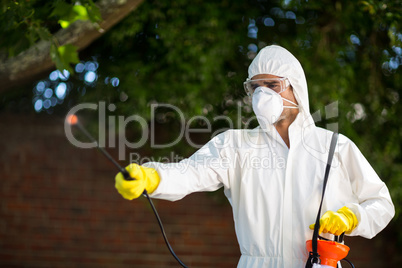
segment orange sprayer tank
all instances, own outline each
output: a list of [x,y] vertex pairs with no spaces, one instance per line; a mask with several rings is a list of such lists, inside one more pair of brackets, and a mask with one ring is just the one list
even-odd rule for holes
[[[324,266],[337,268],[337,262],[341,260],[346,257],[350,249],[348,246],[332,241],[321,240],[317,240],[318,244],[317,249],[319,255],[320,255],[321,264],[322,268]],[[308,252],[312,251],[312,240],[308,240],[307,242],[306,240],[306,245]]]

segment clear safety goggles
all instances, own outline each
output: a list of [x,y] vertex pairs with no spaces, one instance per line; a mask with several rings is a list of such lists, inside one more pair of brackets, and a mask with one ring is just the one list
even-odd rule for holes
[[247,95],[252,96],[256,88],[261,87],[267,87],[279,94],[284,91],[289,87],[290,83],[287,78],[264,78],[266,79],[262,79],[248,80],[243,83],[244,84],[244,88],[247,94]]

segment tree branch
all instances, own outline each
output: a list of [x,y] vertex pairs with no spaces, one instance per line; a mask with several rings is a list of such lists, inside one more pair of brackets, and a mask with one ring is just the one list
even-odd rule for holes
[[[71,24],[68,28],[59,30],[54,36],[60,45],[71,44],[78,47],[78,51],[82,50],[88,46],[99,37],[124,18],[138,6],[144,0],[104,0],[99,3],[100,11],[102,15],[102,21],[97,25],[89,21],[77,21]],[[16,56],[0,62],[0,93],[32,82],[42,77],[45,73],[50,71],[55,66],[50,57],[50,41],[43,41],[43,40]]]

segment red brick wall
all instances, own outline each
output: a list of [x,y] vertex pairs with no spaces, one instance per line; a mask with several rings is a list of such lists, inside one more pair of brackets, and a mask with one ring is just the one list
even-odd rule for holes
[[[0,267],[180,267],[167,250],[151,209],[144,198],[130,202],[120,197],[114,188],[114,176],[117,170],[96,149],[78,149],[68,142],[64,134],[63,119],[46,115],[40,116],[0,115]],[[178,202],[155,201],[170,241],[178,256],[190,267],[235,267],[240,255],[234,230],[230,204],[221,202],[207,193],[193,194]],[[363,239],[348,239],[347,242],[352,249],[350,259],[359,267],[390,267],[386,264],[394,263],[395,247],[387,242],[381,236],[369,242]]]

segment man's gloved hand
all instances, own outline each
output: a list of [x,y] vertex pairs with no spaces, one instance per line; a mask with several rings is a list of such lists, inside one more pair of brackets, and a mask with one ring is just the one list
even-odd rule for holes
[[[338,236],[345,232],[350,233],[357,226],[358,222],[356,215],[348,208],[345,206],[340,209],[336,212],[328,211],[321,217],[320,222],[320,226],[319,233],[330,233]],[[314,223],[308,227],[313,230],[315,225]]]
[[156,170],[152,168],[145,167],[135,164],[130,164],[125,168],[134,180],[125,180],[123,175],[121,172],[116,175],[115,180],[115,187],[118,191],[125,199],[132,200],[139,197],[145,190],[149,193],[151,193],[156,190],[160,182],[160,178]]

